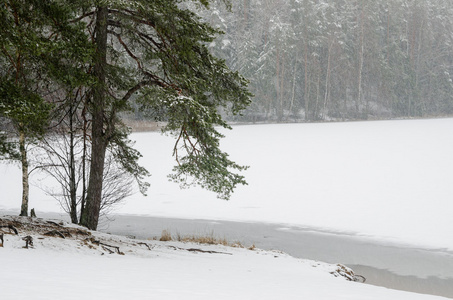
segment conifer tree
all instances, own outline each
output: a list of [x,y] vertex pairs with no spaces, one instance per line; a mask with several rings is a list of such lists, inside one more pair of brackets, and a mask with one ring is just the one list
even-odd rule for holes
[[[218,108],[223,107],[236,115],[249,104],[251,96],[246,87],[248,82],[240,75],[228,69],[224,61],[212,56],[206,47],[220,32],[202,21],[194,12],[182,7],[180,0],[160,1],[110,1],[94,2],[85,10],[80,12],[80,19],[84,19],[92,35],[96,50],[93,59],[92,74],[96,81],[92,88],[89,108],[92,119],[92,147],[90,171],[86,202],[80,223],[91,229],[96,229],[98,223],[102,191],[102,177],[107,147],[112,147],[119,162],[140,181],[147,172],[137,164],[140,154],[132,148],[117,113],[128,109],[129,102],[133,99],[155,113],[156,119],[168,121],[166,130],[175,134],[176,142],[173,154],[178,164],[170,178],[184,186],[198,184],[217,193],[220,198],[228,199],[237,184],[245,184],[243,176],[233,173],[232,169],[241,170],[245,168],[229,160],[228,155],[219,149],[219,140],[222,136],[214,126],[229,127],[219,114]],[[209,0],[195,1],[202,8],[208,9]],[[187,176],[194,180],[189,181]]]

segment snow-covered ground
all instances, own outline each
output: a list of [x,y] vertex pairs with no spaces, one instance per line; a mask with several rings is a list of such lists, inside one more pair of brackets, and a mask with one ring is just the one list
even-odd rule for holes
[[[239,188],[229,202],[216,199],[215,194],[196,188],[181,191],[174,183],[168,182],[166,177],[174,163],[171,156],[174,139],[152,132],[131,135],[137,142],[136,146],[144,155],[142,162],[153,175],[150,179],[151,187],[146,198],[138,194],[131,197],[115,213],[196,219],[209,219],[286,224],[351,234],[376,241],[434,249],[453,250],[451,218],[453,187],[453,119],[419,120],[312,124],[260,125],[235,126],[222,143],[222,148],[228,152],[233,160],[251,167],[245,174],[250,185]],[[192,299],[204,299],[209,294],[216,299],[230,298],[247,299],[273,299],[287,295],[289,299],[401,299],[434,299],[435,297],[402,293],[339,280],[327,272],[313,273],[312,263],[288,257],[281,259],[240,250],[231,257],[201,255],[190,253],[164,253],[144,259],[137,257],[95,257],[63,251],[56,255],[54,250],[35,250],[28,252],[3,248],[0,253],[2,269],[12,270],[16,277],[27,273],[34,260],[37,268],[46,270],[46,276],[25,275],[29,283],[28,296],[33,289],[43,292],[42,287],[54,280],[63,288],[55,287],[61,291],[74,291],[82,282],[96,296],[118,295],[117,300],[128,293],[154,294],[159,299],[175,299],[180,293],[191,294]],[[19,168],[11,165],[0,165],[0,178],[3,194],[0,204],[0,210],[20,207],[21,180]],[[39,211],[60,211],[57,202],[33,186],[29,205]],[[97,271],[100,277],[89,271],[84,279],[75,279],[84,266]],[[8,274],[3,273],[1,282],[9,281]],[[65,262],[70,257],[72,262]]]
[[[97,233],[89,237],[83,234],[65,238],[51,237],[19,230],[19,235],[30,234],[34,239],[33,248],[25,249],[22,236],[13,235],[5,235],[4,247],[0,247],[0,263],[2,270],[0,277],[2,299],[152,299],[185,299],[189,300],[218,299],[244,299],[248,300],[301,299],[377,300],[384,299],[412,300],[445,299],[440,297],[401,292],[349,281],[339,274],[350,271],[341,266],[294,258],[282,253],[221,246],[212,246],[175,242],[142,241]],[[124,255],[113,253],[106,249],[111,246],[118,247]]]

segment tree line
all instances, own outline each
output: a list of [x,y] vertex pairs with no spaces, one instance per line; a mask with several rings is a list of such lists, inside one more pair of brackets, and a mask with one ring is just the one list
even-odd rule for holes
[[453,2],[448,0],[375,0],[371,1],[355,0],[239,0],[234,3],[232,14],[225,14],[225,9],[218,5],[213,12],[203,12],[203,18],[227,33],[209,45],[214,52],[226,59],[228,65],[244,74],[251,81],[250,88],[255,95],[252,104],[241,117],[233,120],[260,121],[313,121],[402,118],[452,115],[453,111],[453,49],[452,45],[453,19]]
[[[228,68],[224,60],[213,55],[208,47],[221,32],[200,18],[193,10],[208,11],[211,0],[104,1],[30,0],[0,0],[0,153],[3,159],[18,160],[22,169],[23,193],[21,215],[28,215],[28,177],[31,171],[38,170],[49,173],[59,184],[59,190],[50,192],[70,215],[72,221],[96,230],[102,209],[130,194],[130,180],[136,181],[142,193],[146,193],[148,171],[138,164],[139,154],[128,137],[130,131],[122,122],[120,114],[131,110],[133,104],[148,112],[157,120],[167,120],[165,130],[175,136],[174,156],[176,163],[170,179],[184,186],[197,184],[215,192],[220,198],[227,199],[238,184],[247,184],[238,172],[246,168],[233,162],[219,147],[220,134],[216,127],[230,128],[219,112],[219,107],[233,115],[240,114],[250,103],[251,95],[247,87],[248,82],[242,75]],[[227,10],[231,4],[226,0],[222,4]],[[189,10],[185,2],[195,6]]]

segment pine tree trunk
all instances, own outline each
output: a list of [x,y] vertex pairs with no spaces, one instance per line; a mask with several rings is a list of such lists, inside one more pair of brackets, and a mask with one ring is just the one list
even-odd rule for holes
[[96,14],[96,25],[95,29],[96,49],[94,72],[97,79],[97,84],[94,90],[92,102],[92,149],[89,180],[85,207],[81,219],[80,224],[92,230],[96,230],[98,224],[101,204],[102,195],[104,163],[105,155],[107,144],[106,138],[103,131],[104,123],[105,94],[106,82],[105,69],[107,64],[106,60],[107,40],[107,23],[108,9],[105,7],[99,7]]
[[21,158],[22,174],[22,185],[23,189],[22,198],[22,202],[20,216],[28,216],[28,210],[29,190],[29,186],[28,165],[27,154],[25,142],[25,134],[23,130],[19,129],[20,133],[19,142],[19,146]]

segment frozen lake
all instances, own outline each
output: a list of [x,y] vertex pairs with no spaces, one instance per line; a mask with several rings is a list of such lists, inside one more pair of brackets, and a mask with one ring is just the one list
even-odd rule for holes
[[295,257],[311,259],[331,263],[339,263],[349,266],[358,274],[365,276],[368,284],[378,285],[394,289],[430,294],[453,298],[453,252],[441,249],[423,249],[382,243],[354,235],[341,234],[296,227],[288,228],[277,224],[232,222],[224,221],[196,220],[117,215],[114,221],[103,227],[102,231],[123,235],[131,235],[141,239],[146,239],[161,235],[162,230],[168,230],[174,235],[213,235],[220,238],[226,238],[229,242],[238,241],[248,246],[253,244],[259,248],[270,250],[281,250]]

